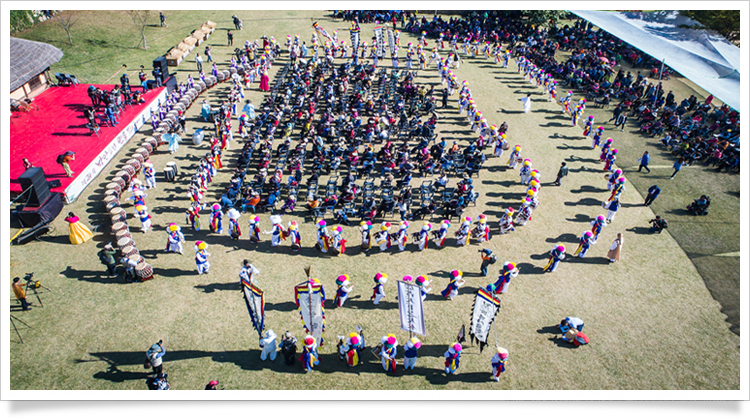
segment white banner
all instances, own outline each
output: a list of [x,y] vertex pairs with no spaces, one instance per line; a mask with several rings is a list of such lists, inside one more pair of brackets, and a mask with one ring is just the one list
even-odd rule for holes
[[376,40],[375,42],[376,50],[376,55],[381,59],[384,55],[384,43],[383,32],[382,34],[383,29],[382,26],[379,26],[374,28]]
[[387,34],[389,45],[389,46],[391,57],[393,57],[395,52],[395,41],[394,34],[392,30],[393,29],[388,28],[387,30]]
[[481,343],[486,344],[488,335],[497,312],[499,308],[500,302],[481,289],[476,294],[472,315],[470,331],[471,339],[476,339]]
[[359,34],[358,30],[357,32],[352,31],[350,34],[350,37],[353,49],[353,55],[357,56],[356,55],[358,51],[359,45]]
[[420,287],[413,283],[401,281],[397,281],[399,310],[402,330],[409,331],[415,334],[425,336],[426,334]]
[[320,344],[323,336],[324,321],[323,316],[323,309],[321,303],[321,298],[319,292],[314,292],[311,294],[307,291],[299,290],[299,309],[305,326],[309,328],[309,334],[316,338],[316,342]]
[[157,111],[160,103],[165,103],[167,96],[167,90],[165,87],[160,94],[146,107],[144,107],[143,111],[114,138],[100,153],[71,183],[65,190],[65,194],[67,203],[73,203],[84,190],[98,175],[144,124],[150,115],[150,109]]

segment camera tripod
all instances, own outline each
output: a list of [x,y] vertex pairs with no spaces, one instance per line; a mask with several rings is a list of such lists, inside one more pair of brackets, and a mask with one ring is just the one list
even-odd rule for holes
[[10,314],[10,320],[13,326],[15,331],[19,337],[22,345],[24,342],[21,335],[16,326],[15,321],[17,321],[23,324],[29,328],[33,328],[17,317],[12,314]]
[[39,303],[40,307],[44,307],[39,294],[38,289],[42,288],[50,292],[52,291],[41,284],[41,281],[32,281],[33,273],[27,273],[24,278],[27,282],[25,286],[25,291],[28,296],[29,288],[33,292]]

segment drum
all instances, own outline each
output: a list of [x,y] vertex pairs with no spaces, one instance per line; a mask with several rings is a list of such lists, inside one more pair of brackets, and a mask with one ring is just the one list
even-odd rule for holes
[[137,152],[141,151],[141,153],[144,153],[140,150],[143,149],[148,155],[149,156],[144,156],[144,159],[148,159],[152,153],[153,152],[153,148],[152,144],[148,142],[145,142],[141,144],[141,148],[137,149],[136,152]]
[[169,167],[173,167],[174,169],[174,173],[175,175],[179,174],[179,171],[176,162],[172,162],[167,162],[166,166]]
[[[134,177],[139,172],[142,167],[142,162],[137,159],[143,159],[143,157],[139,154],[135,154],[131,156],[134,158],[129,160],[125,163],[130,166],[134,169]],[[135,157],[137,156],[138,158]]]
[[156,150],[158,146],[159,142],[158,139],[157,139],[153,137],[150,137],[146,139],[147,144],[148,143],[151,144],[152,148],[152,152]]
[[192,88],[188,90],[188,94],[190,94],[191,98],[192,99],[194,100],[198,95],[198,90],[194,88]]
[[137,265],[135,270],[137,275],[142,281],[149,280],[153,278],[153,271],[152,266],[144,261]]
[[116,207],[110,210],[110,212],[111,218],[112,216],[113,223],[121,222],[126,223],[127,219],[127,214],[125,210],[120,207]]
[[177,115],[178,115],[178,111],[176,110],[172,110],[167,113],[167,119],[173,120],[176,119]]
[[118,222],[113,224],[112,228],[112,232],[117,236],[117,234],[121,231],[127,231],[129,234],[129,229],[127,224],[123,222]]
[[119,186],[119,190],[120,192],[116,193],[119,195],[124,189],[125,191],[126,185],[127,185],[125,181],[121,176],[117,175],[116,175],[112,181],[118,185]]
[[[116,241],[118,242],[123,238],[131,238],[132,240],[132,235],[128,229],[123,229],[115,232]],[[118,222],[121,223],[123,222]]]
[[195,82],[197,86],[201,87],[200,88],[200,91],[202,91],[206,89],[206,83],[201,80]]
[[[129,185],[131,178],[132,180],[132,175],[136,173],[135,172],[132,167],[130,167],[132,174],[124,168],[114,176],[119,177],[123,180],[124,184],[123,189]],[[130,165],[125,165],[128,166]]]
[[107,196],[108,197],[114,197],[118,199],[119,202],[119,200],[120,194],[115,190],[106,190],[105,193],[105,200]]
[[112,195],[108,195],[110,196],[106,196],[104,200],[107,211],[109,211],[116,207],[120,207],[120,203],[117,197],[116,197]]
[[175,173],[175,167],[169,166],[168,166],[164,168],[164,176],[167,182],[174,182],[176,174]]
[[114,182],[107,184],[105,188],[107,189],[105,190],[113,190],[115,191],[115,195],[119,196],[119,195],[122,191],[121,187],[118,183]]
[[136,266],[139,264],[145,262],[145,258],[143,257],[139,254],[136,254],[128,256],[128,258],[134,266],[138,267]]
[[223,75],[224,79],[226,79],[230,78],[231,75],[230,70],[224,70],[219,73],[221,75]]
[[229,71],[230,75],[233,75],[237,73],[238,72],[237,68],[233,67],[230,67],[228,71]]
[[237,74],[244,76],[245,72],[245,68],[242,66],[241,66],[237,68]]
[[503,142],[501,146],[502,150],[508,150],[510,147],[509,143],[507,142]]
[[142,165],[145,160],[147,160],[149,156],[148,152],[144,149],[142,148],[138,148],[135,153],[131,156],[132,159],[137,161]]
[[133,245],[129,245],[121,248],[122,252],[122,255],[126,258],[130,259],[131,256],[136,256],[136,258],[140,256],[138,251]]
[[[134,242],[132,238],[133,237],[121,237],[117,242],[117,246],[123,251],[123,255],[124,254],[127,247],[134,249],[133,247],[135,243]],[[136,252],[137,254],[137,249]]]

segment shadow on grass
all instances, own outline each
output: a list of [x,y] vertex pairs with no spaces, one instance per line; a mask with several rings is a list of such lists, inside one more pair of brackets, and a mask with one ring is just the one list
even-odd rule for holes
[[610,191],[605,188],[599,188],[592,186],[588,185],[584,185],[579,188],[580,189],[574,190],[569,191],[574,194],[578,194],[599,193],[607,192]]
[[591,220],[591,216],[590,216],[583,214],[578,214],[573,218],[567,218],[565,219],[566,221],[583,223],[581,222],[588,222]]
[[631,232],[637,234],[652,234],[652,232],[650,232],[648,227],[632,227],[634,228],[626,229],[626,231]]
[[566,143],[562,143],[564,144],[557,146],[556,145],[557,149],[566,150],[591,150],[591,148],[587,146],[571,146]]
[[100,271],[82,270],[77,270],[69,266],[59,274],[71,279],[75,279],[83,281],[106,284],[126,284],[120,275],[112,277],[108,277],[105,272],[105,266],[101,266],[104,268]]
[[571,255],[565,259],[566,262],[573,263],[591,264],[600,265],[606,265],[610,264],[609,258],[603,257],[593,257],[585,258],[574,257]]
[[579,240],[579,239],[575,234],[569,233],[564,233],[566,234],[562,234],[555,238],[549,238],[545,240],[545,242],[550,243],[557,243],[564,242],[577,244]]
[[529,263],[519,263],[517,266],[520,275],[521,272],[523,275],[527,275],[544,274],[544,271],[542,267],[539,267]]
[[270,311],[268,310],[284,312],[296,311],[297,307],[295,303],[291,302],[275,303],[268,303],[268,301],[265,305],[265,311]]
[[[220,290],[235,291],[240,290],[238,283],[233,282],[231,283],[214,283],[206,285],[195,285],[194,288],[197,289],[201,289],[205,293],[213,293]],[[268,305],[265,306],[268,307]]]
[[576,202],[569,202],[571,201],[564,202],[564,205],[569,206],[601,206],[602,201],[599,200],[594,198],[583,198]]
[[551,326],[543,327],[537,330],[537,333],[542,334],[561,334],[561,332],[558,326],[555,325]]

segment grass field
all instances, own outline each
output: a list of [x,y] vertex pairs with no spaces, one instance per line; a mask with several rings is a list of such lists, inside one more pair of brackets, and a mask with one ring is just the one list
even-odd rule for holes
[[[456,73],[468,82],[477,103],[491,124],[509,123],[508,137],[541,172],[544,185],[533,220],[510,235],[494,236],[488,245],[501,259],[518,262],[521,272],[505,295],[496,321],[497,343],[510,351],[509,369],[498,384],[489,380],[492,346],[480,354],[478,347],[466,347],[457,376],[442,374],[442,355],[469,317],[475,291],[496,277],[479,278],[479,245],[457,248],[452,237],[445,249],[434,249],[362,253],[355,245],[339,258],[322,255],[313,249],[314,227],[301,222],[303,252],[293,255],[287,245],[272,249],[267,235],[259,246],[222,236],[185,229],[186,256],[164,253],[165,226],[172,221],[184,225],[187,182],[207,146],[195,147],[186,138],[174,156],[162,149],[150,158],[157,169],[174,160],[184,172],[179,182],[167,184],[159,174],[158,188],[147,196],[155,230],[143,235],[132,218],[128,220],[138,247],[155,268],[156,280],[140,284],[127,284],[105,277],[95,253],[112,238],[102,199],[106,183],[150,132],[144,128],[75,203],[66,207],[98,230],[93,241],[77,247],[68,244],[66,223],[60,217],[54,224],[57,231],[38,242],[11,248],[11,276],[31,271],[52,291],[42,295],[45,307],[15,314],[34,328],[21,330],[25,345],[11,332],[11,389],[144,389],[143,355],[148,346],[163,338],[167,351],[164,365],[173,389],[199,389],[217,377],[226,389],[739,389],[739,335],[739,314],[739,257],[716,254],[739,253],[739,177],[688,166],[670,181],[672,159],[650,140],[635,134],[635,127],[621,134],[606,126],[605,137],[613,137],[619,151],[617,162],[627,176],[622,208],[585,259],[566,258],[554,274],[541,274],[550,247],[562,241],[571,253],[591,219],[604,211],[599,204],[608,197],[597,153],[545,95],[516,73],[514,63],[506,70],[488,61],[468,59]],[[218,22],[217,30],[208,41],[217,62],[227,65],[231,52],[223,32],[233,26],[228,18],[235,13],[244,20],[244,31],[235,33],[235,47],[266,34],[282,42],[289,33],[309,40],[313,18],[327,30],[345,34],[349,24],[324,18],[323,12],[206,12],[168,12],[169,28],[149,27],[149,51],[130,48],[136,41],[122,12],[85,12],[86,22],[73,37],[79,44],[68,51],[65,34],[47,22],[17,36],[51,43],[65,50],[65,58],[53,70],[74,73],[86,83],[102,82],[124,62],[132,70],[162,54],[206,20]],[[292,286],[304,280],[303,267],[309,265],[333,297],[335,276],[348,273],[356,289],[343,309],[326,304],[326,341],[317,370],[305,376],[299,364],[288,369],[281,360],[260,362],[257,339],[236,283],[242,259],[248,258],[261,270],[260,285],[266,292],[266,326],[280,334],[289,329],[300,339],[304,336],[293,299]],[[370,347],[383,335],[394,332],[402,344],[409,336],[399,329],[394,280],[406,275],[429,275],[434,290],[425,303],[427,332],[416,370],[393,377],[383,373],[378,359],[367,353],[364,365],[349,370],[335,355],[334,336],[347,334],[360,323]],[[490,158],[475,184],[480,196],[476,207],[469,207],[467,215],[487,214],[493,227],[503,208],[518,207],[525,191],[515,170],[508,169],[504,159]],[[464,145],[474,136],[452,97],[438,124],[441,136]],[[551,327],[571,314],[584,319],[591,345],[576,349],[560,343]],[[236,142],[225,154],[225,164],[206,195],[209,202],[222,192],[240,148]],[[211,274],[198,277],[190,250],[195,240],[209,242]],[[456,300],[448,301],[439,296],[452,269],[464,270],[467,281]],[[679,211],[704,192],[712,194],[711,216],[696,219]],[[368,301],[374,273],[388,272],[387,297],[377,308]],[[604,255],[618,231],[625,237],[622,261],[610,265]],[[670,219],[669,233],[650,235],[645,229],[656,212]],[[645,146],[652,152],[651,175],[633,173]],[[656,182],[663,191],[651,208],[641,206],[645,190]],[[572,172],[559,188],[550,185],[562,160],[567,160]],[[418,73],[417,83],[441,84],[435,67]],[[196,105],[188,111],[188,133],[203,126]],[[215,104],[227,95],[228,87],[221,84],[203,95]],[[692,87],[676,78],[665,83],[681,97]],[[518,99],[529,92],[534,100],[531,114],[523,114]],[[196,74],[193,61],[178,66],[178,78]],[[353,246],[359,242],[356,227],[344,227],[344,235]],[[597,122],[608,120],[611,112],[589,107]],[[257,104],[263,96],[255,89],[246,93]],[[283,218],[303,222],[300,210]],[[261,216],[262,230],[271,228],[267,215]],[[104,28],[118,21],[124,24],[108,33]],[[368,37],[373,25],[363,25],[363,34]],[[415,39],[404,32],[402,44]],[[247,214],[239,220],[246,231]]]

